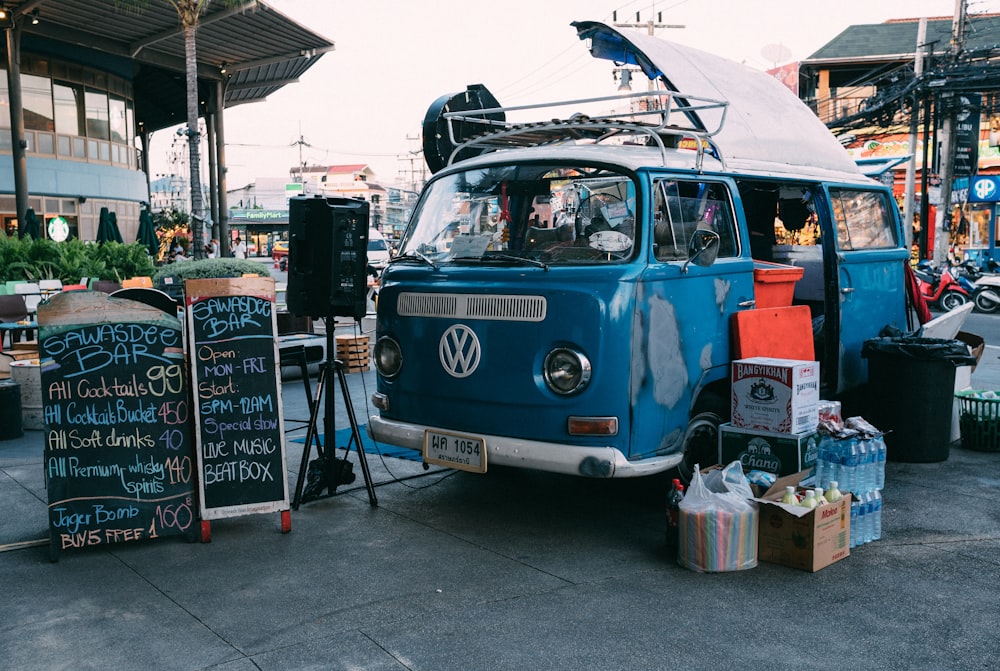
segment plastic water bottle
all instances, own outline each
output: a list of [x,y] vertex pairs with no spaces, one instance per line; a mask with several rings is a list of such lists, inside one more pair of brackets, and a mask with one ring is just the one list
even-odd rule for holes
[[863,545],[869,541],[867,530],[867,509],[863,494],[858,496],[857,519],[856,527],[858,530],[858,545]]
[[847,491],[854,492],[860,491],[858,488],[858,480],[857,476],[858,470],[859,448],[859,441],[853,437],[845,441],[845,448],[843,458],[843,477],[838,480]]
[[859,437],[857,441],[858,445],[858,463],[856,476],[857,478],[856,486],[859,492],[866,492],[869,488],[868,484],[869,476],[870,455],[869,442],[866,438]]
[[829,478],[829,463],[827,453],[829,437],[824,435],[820,439],[817,449],[817,457],[814,470],[815,481],[818,485],[825,486],[826,482]]
[[859,545],[859,530],[857,521],[859,512],[859,505],[856,498],[852,498],[851,503],[850,520],[850,548],[852,549]]
[[833,480],[843,483],[843,463],[842,452],[845,441],[831,438],[828,446],[829,472],[829,476],[828,481]]
[[872,540],[879,540],[882,535],[882,520],[883,500],[879,490],[875,488],[872,492],[874,507],[873,521]]
[[875,489],[879,490],[883,488],[885,483],[885,472],[887,457],[887,448],[883,436],[878,436],[875,440],[877,461],[875,485]]
[[829,503],[833,503],[841,499],[843,496],[839,489],[839,484],[835,479],[829,482],[829,487],[824,494]]
[[799,505],[812,509],[817,507],[818,503],[816,499],[814,490],[806,490],[805,495],[803,499]]

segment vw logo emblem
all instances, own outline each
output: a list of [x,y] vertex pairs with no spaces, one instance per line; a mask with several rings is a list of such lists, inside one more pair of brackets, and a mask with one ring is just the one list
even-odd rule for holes
[[441,363],[446,372],[455,378],[463,378],[472,374],[478,367],[480,360],[481,350],[478,338],[471,328],[461,324],[457,324],[447,329],[442,336],[439,342],[439,355]]
[[989,200],[994,194],[996,190],[996,185],[992,179],[988,178],[980,178],[973,184],[973,189],[977,197],[982,200]]

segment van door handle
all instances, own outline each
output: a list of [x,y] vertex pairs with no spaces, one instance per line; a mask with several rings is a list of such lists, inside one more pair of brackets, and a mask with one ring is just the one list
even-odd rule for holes
[[747,309],[751,309],[755,307],[756,300],[752,299],[751,300],[745,301],[738,303],[739,308]]
[[847,288],[842,288],[841,291],[843,294],[847,294],[851,293],[855,291],[855,287],[845,287]]

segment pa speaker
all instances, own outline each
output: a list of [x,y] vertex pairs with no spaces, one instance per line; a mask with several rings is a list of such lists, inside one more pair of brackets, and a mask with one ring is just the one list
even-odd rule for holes
[[367,282],[367,251],[369,219],[369,204],[364,200],[334,197],[310,196],[299,196],[290,198],[289,211],[289,233],[288,280],[286,300],[289,313],[316,318],[336,316],[353,317],[359,321],[366,314]]

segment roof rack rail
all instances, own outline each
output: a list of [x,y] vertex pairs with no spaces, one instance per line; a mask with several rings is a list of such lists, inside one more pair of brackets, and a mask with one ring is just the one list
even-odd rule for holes
[[[666,148],[663,137],[693,138],[696,148],[696,166],[700,171],[706,146],[719,161],[724,163],[721,153],[711,138],[723,128],[729,102],[672,91],[658,90],[645,92],[527,105],[448,112],[441,115],[447,122],[449,138],[454,148],[448,160],[449,166],[461,151],[473,147],[481,147],[483,153],[501,148],[538,146],[567,141],[590,140],[596,143],[624,134],[641,135],[654,140],[666,163]],[[629,103],[629,111],[603,113],[596,118],[578,112],[566,118],[552,118],[543,121],[527,122],[497,121],[489,116],[529,110],[539,110],[623,100]],[[458,141],[455,124],[482,125],[483,132],[470,138],[466,132],[464,141]],[[717,109],[718,121],[711,129],[703,127],[704,117],[699,113]]]

